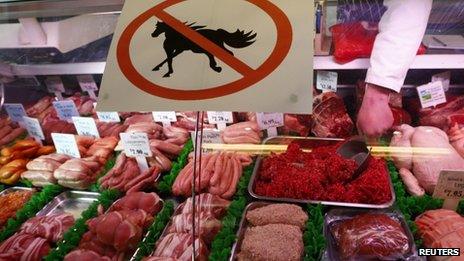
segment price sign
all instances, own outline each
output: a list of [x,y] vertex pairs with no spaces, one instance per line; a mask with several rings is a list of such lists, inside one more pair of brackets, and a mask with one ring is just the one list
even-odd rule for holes
[[45,139],[43,131],[39,122],[38,119],[24,116],[23,119],[24,124],[28,132],[29,136],[33,137],[37,140],[43,140]]
[[225,129],[227,123],[233,123],[233,116],[232,112],[226,111],[209,111],[207,112],[208,118],[208,120],[210,124],[216,124],[219,130],[221,130]]
[[97,116],[100,121],[105,122],[119,122],[121,121],[119,116],[118,112],[97,112]]
[[[207,144],[213,143],[214,144],[222,144],[223,142],[221,136],[222,132],[218,130],[213,130],[207,129],[209,130],[204,129],[206,130],[203,130],[202,141],[202,143]],[[195,140],[195,132],[191,132],[191,137],[194,142]]]
[[94,119],[89,117],[72,117],[73,122],[76,128],[78,134],[84,136],[92,136],[98,138],[100,137],[99,134],[96,124]]
[[330,91],[335,92],[337,91],[338,77],[338,76],[337,72],[325,71],[318,71],[317,74],[316,88],[323,91],[324,92]]
[[464,198],[464,171],[459,171],[443,170],[441,172],[434,191],[433,196],[437,198],[445,199],[444,208],[447,208],[455,210],[456,209],[460,199]]
[[442,82],[441,81],[438,81],[417,87],[417,90],[421,104],[422,108],[426,108],[436,106],[443,103],[446,103],[446,97]]
[[277,131],[277,127],[283,126],[284,124],[284,117],[283,113],[256,113],[257,123],[261,130],[266,130],[268,135],[268,137],[273,137],[278,135]]
[[120,133],[120,137],[123,145],[124,150],[127,156],[132,157],[150,157],[152,156],[152,152],[150,148],[149,143],[148,137],[146,133]]
[[11,120],[15,122],[19,122],[23,121],[23,117],[28,115],[26,113],[26,112],[22,104],[18,103],[6,103],[5,102],[4,107],[7,113]]
[[84,92],[88,92],[91,98],[96,100],[97,98],[95,94],[95,91],[99,90],[98,89],[97,85],[94,80],[92,75],[80,75],[76,76],[78,81],[81,88]]
[[79,113],[76,107],[74,102],[70,100],[66,100],[64,101],[55,101],[54,100],[53,105],[57,113],[59,118],[62,120],[71,121],[73,116],[79,116]]
[[79,152],[77,142],[76,144],[75,136],[71,134],[53,133],[52,132],[51,136],[56,149],[57,153],[64,154],[68,155],[72,157],[79,158],[81,157]]
[[443,88],[445,92],[449,90],[450,83],[451,73],[450,71],[445,71],[447,72],[440,73],[432,76],[432,82],[441,81],[443,85]]
[[64,84],[59,76],[49,76],[45,79],[45,83],[49,92],[52,93],[54,93],[57,98],[61,100],[63,99],[62,95],[61,93],[65,92]]
[[162,122],[164,126],[165,125],[170,125],[171,122],[176,122],[177,120],[176,113],[173,111],[162,111],[164,112],[159,111],[157,112],[152,112],[153,116],[155,122]]

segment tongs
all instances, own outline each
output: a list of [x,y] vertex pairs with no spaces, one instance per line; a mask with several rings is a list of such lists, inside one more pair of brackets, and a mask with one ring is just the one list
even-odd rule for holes
[[359,137],[355,137],[347,141],[343,144],[337,149],[337,153],[341,156],[346,159],[355,160],[357,167],[350,181],[357,179],[366,169],[368,165],[371,151],[368,148],[366,143],[363,138]]

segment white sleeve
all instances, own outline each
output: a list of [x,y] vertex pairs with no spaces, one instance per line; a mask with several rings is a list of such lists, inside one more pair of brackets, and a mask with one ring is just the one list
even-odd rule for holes
[[388,9],[381,19],[379,26],[379,33],[376,38],[370,60],[370,67],[367,72],[366,82],[384,87],[399,92],[404,83],[406,75],[416,55],[417,51],[424,36],[432,6],[433,0],[390,0],[384,2]]

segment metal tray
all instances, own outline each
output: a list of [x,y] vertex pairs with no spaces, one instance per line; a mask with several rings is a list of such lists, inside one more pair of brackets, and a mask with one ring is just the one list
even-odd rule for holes
[[[325,253],[325,257],[332,261],[340,261],[337,244],[331,232],[330,231],[330,227],[340,222],[351,219],[355,216],[360,214],[367,213],[374,213],[385,214],[394,220],[399,221],[409,240],[409,251],[401,260],[415,261],[418,260],[426,260],[418,256],[414,239],[413,235],[410,230],[402,214],[398,211],[394,209],[379,209],[375,210],[369,209],[340,209],[333,209],[326,213],[324,219],[324,235],[327,240],[326,250]],[[366,260],[361,258],[356,258],[356,260]]]
[[92,192],[74,191],[66,191],[57,196],[50,202],[40,211],[37,214],[37,216],[45,216],[57,213],[62,213],[64,212],[73,215],[75,219],[81,218],[81,213],[87,209],[93,202],[97,200],[99,193]]
[[[383,204],[375,205],[377,204],[371,204],[353,203],[343,202],[325,201],[311,200],[288,198],[281,198],[264,196],[258,195],[254,192],[254,188],[255,182],[258,176],[258,172],[262,162],[263,158],[259,157],[256,162],[250,181],[248,185],[248,191],[250,195],[254,198],[261,200],[280,202],[299,203],[321,204],[324,205],[335,206],[350,207],[361,208],[384,209],[393,206],[395,199],[395,195],[393,185],[390,177],[388,178],[390,187],[391,195],[391,200]],[[388,174],[388,168],[387,171]]]
[[2,196],[13,192],[20,191],[30,191],[34,193],[35,191],[36,193],[36,190],[32,188],[24,187],[20,187],[14,186],[16,187],[12,187],[5,189],[4,190],[0,192],[0,196]]

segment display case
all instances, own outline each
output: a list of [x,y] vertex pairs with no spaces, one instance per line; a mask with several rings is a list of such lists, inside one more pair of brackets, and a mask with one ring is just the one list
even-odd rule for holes
[[[307,86],[314,98],[305,102],[313,105],[312,113],[302,114],[289,113],[276,107],[274,112],[242,111],[228,100],[229,111],[165,110],[153,111],[97,110],[99,101],[122,88],[118,83],[101,93],[102,81],[107,81],[111,54],[116,45],[113,39],[123,10],[130,10],[131,1],[41,0],[37,1],[0,1],[0,92],[1,96],[0,139],[0,260],[248,260],[433,260],[439,256],[460,256],[464,238],[464,208],[461,202],[464,191],[464,1],[374,0],[298,0],[295,5],[314,1],[314,12],[307,12],[314,20],[314,48],[313,71],[306,74],[315,81]],[[175,54],[174,64],[198,73],[203,63],[226,71],[229,64],[220,59],[214,66],[193,48],[194,55]],[[381,86],[373,75],[379,72],[402,84],[398,87]],[[163,63],[150,76],[166,82],[168,66]],[[228,6],[232,1],[202,1],[195,8]],[[268,37],[259,38],[244,29],[236,31],[246,38],[247,45]],[[184,25],[201,31],[208,25],[185,20]],[[386,95],[373,101],[367,98],[374,89]],[[232,43],[229,47],[239,56],[241,47]],[[171,101],[171,106],[184,107],[183,101]],[[310,33],[312,26],[307,27],[294,34]],[[386,104],[383,111],[375,110],[381,102]],[[282,0],[244,1],[278,3]],[[128,98],[117,100],[123,105],[132,101]],[[300,64],[294,64],[294,70],[301,72]],[[169,4],[183,1],[154,1]],[[246,62],[257,63],[254,55]],[[382,131],[371,131],[379,125]],[[297,101],[300,94],[292,94]]]

